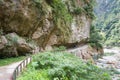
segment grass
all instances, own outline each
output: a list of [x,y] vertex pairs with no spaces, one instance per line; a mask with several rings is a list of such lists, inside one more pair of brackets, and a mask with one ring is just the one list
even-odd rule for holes
[[22,56],[18,57],[14,57],[10,58],[0,59],[0,66],[3,66],[11,64],[15,62],[21,61],[21,60],[25,59],[25,56]]

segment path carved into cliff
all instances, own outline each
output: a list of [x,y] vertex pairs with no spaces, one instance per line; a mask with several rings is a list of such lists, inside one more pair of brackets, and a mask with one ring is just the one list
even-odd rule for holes
[[85,45],[81,45],[77,47],[68,49],[67,51],[75,55],[76,56],[80,57],[81,59],[88,60],[88,59],[92,60],[92,53],[90,48],[88,44],[83,44]]

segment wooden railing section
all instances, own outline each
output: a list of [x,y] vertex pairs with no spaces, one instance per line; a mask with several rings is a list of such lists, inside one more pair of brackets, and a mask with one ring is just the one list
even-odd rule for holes
[[15,69],[13,73],[12,80],[16,80],[17,76],[21,75],[20,74],[27,65],[32,61],[32,57],[30,57],[32,56],[28,57],[19,64]]

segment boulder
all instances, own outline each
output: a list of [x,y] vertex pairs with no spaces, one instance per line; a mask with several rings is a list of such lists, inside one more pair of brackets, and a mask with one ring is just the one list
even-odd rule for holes
[[5,36],[1,36],[0,39],[0,49],[3,49],[7,43],[8,42]]
[[33,44],[27,43],[25,39],[19,36],[15,33],[10,33],[8,34],[4,35],[6,36],[1,36],[1,37],[0,41],[1,39],[0,46],[0,53],[1,51],[0,55],[2,55],[0,57],[8,57],[22,55],[26,55],[28,53],[32,53],[34,49],[35,51],[36,48],[34,47],[38,47],[37,46]]

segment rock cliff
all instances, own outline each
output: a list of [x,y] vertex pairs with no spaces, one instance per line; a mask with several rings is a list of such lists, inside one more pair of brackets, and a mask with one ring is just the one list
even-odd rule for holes
[[[0,0],[0,27],[1,37],[0,50],[2,50],[2,52],[6,48],[10,46],[13,46],[15,50],[14,53],[17,55],[29,52],[33,52],[37,47],[38,52],[40,50],[48,50],[55,46],[64,46],[68,48],[72,48],[79,47],[82,45],[87,45],[87,40],[89,39],[90,31],[90,27],[92,20],[94,16],[92,12],[93,12],[93,8],[94,0]],[[84,48],[83,52],[78,53],[81,54],[85,54],[84,53],[91,57],[91,49],[88,48],[90,47],[88,44],[88,46]],[[12,39],[10,39],[6,36],[8,36],[14,40],[11,41],[15,43],[12,43],[14,44],[8,45],[8,42]],[[22,41],[24,43],[18,44],[18,43]],[[23,39],[20,39],[17,37],[15,36],[18,36]],[[32,47],[30,46],[28,45],[32,45]],[[8,53],[11,54],[13,53]],[[34,48],[33,46],[34,44]]]

